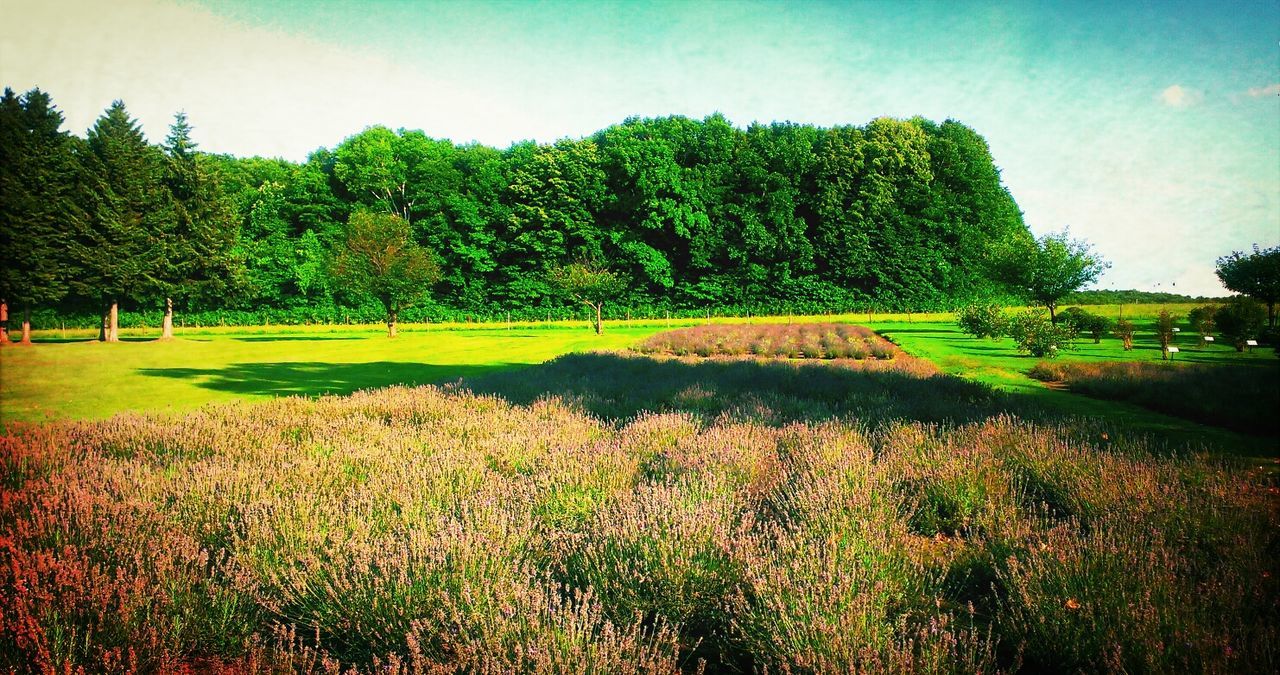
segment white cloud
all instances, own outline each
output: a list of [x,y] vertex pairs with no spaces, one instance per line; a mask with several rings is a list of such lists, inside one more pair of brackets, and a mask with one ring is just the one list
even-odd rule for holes
[[111,2],[25,3],[4,7],[8,20],[0,24],[0,80],[20,92],[39,85],[65,114],[67,130],[82,135],[113,99],[123,99],[152,142],[163,140],[175,111],[186,110],[195,129],[194,138],[205,150],[245,155],[281,156],[298,161],[322,145],[332,146],[371,123],[424,129],[428,134],[464,142],[475,139],[477,129],[510,130],[520,118],[472,88],[463,88],[415,64],[400,64],[367,52],[277,30],[238,24],[199,7],[162,0],[120,0]]
[[1176,108],[1189,108],[1199,103],[1203,98],[1202,92],[1184,87],[1178,84],[1174,84],[1163,90],[1159,95],[1159,99],[1168,106]]
[[1269,96],[1280,96],[1280,83],[1277,83],[1259,87],[1253,87],[1247,90],[1248,95],[1255,98],[1259,98]]

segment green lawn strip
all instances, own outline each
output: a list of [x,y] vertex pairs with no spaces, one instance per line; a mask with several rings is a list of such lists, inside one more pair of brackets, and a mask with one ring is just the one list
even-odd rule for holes
[[[1026,374],[1040,359],[1018,353],[1010,340],[977,339],[963,334],[956,326],[945,324],[908,324],[900,322],[878,322],[871,326],[911,354],[931,360],[946,373],[982,382],[1008,392],[1034,397],[1037,402],[1073,415],[1108,419],[1123,428],[1164,438],[1177,445],[1206,445],[1222,453],[1246,458],[1251,463],[1262,462],[1280,455],[1275,439],[1250,436],[1164,414],[1127,402],[1094,399],[1034,380]],[[1275,367],[1275,357],[1269,348],[1240,353],[1225,345],[1198,346],[1198,340],[1188,336],[1180,338],[1182,350],[1168,366],[1177,368],[1182,363],[1235,364]],[[1160,351],[1153,336],[1140,335],[1132,352],[1125,352],[1117,339],[1105,338],[1100,345],[1087,340],[1080,343],[1077,351],[1063,353],[1062,361],[1147,360],[1160,361]],[[1190,392],[1170,392],[1174,396],[1194,395]]]
[[438,383],[498,370],[530,366],[567,352],[622,348],[659,329],[653,328],[608,327],[601,337],[584,328],[534,331],[497,329],[406,333],[393,340],[367,332],[308,334],[224,333],[183,338],[171,342],[129,341],[113,344],[82,341],[0,349],[0,421],[35,421],[57,418],[89,419],[106,417],[121,411],[183,412],[210,402],[268,399],[275,396],[337,394],[390,385]]

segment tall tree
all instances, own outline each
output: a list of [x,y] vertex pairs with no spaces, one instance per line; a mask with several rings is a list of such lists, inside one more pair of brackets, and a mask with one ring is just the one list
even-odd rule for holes
[[161,252],[153,278],[154,293],[165,303],[161,339],[171,339],[173,335],[173,310],[175,297],[188,303],[225,299],[229,294],[239,291],[244,282],[243,263],[236,250],[239,237],[239,225],[226,192],[222,189],[215,167],[197,151],[197,145],[191,138],[192,129],[184,113],[178,112],[163,147],[166,153],[165,180],[172,198],[172,219],[158,235]]
[[1014,242],[1003,251],[1002,273],[1006,281],[1019,290],[1030,300],[1049,309],[1051,322],[1057,323],[1056,311],[1059,301],[1065,296],[1096,280],[1110,265],[1097,254],[1087,242],[1070,238],[1068,231],[1044,235],[1029,245]]
[[44,92],[34,88],[20,98],[7,88],[0,102],[0,286],[0,343],[8,342],[7,327],[9,303],[20,306],[23,312],[22,343],[30,345],[30,310],[35,305],[54,305],[66,295],[72,271],[66,255],[68,227],[81,217],[74,197],[78,179],[73,151],[76,140],[61,128],[64,118]]
[[155,290],[166,251],[165,240],[172,223],[171,199],[164,182],[165,162],[160,150],[148,144],[136,121],[130,117],[123,102],[116,100],[88,131],[87,152],[82,154],[88,186],[85,194],[87,214],[72,243],[71,254],[77,265],[77,276],[71,282],[72,289],[79,297],[97,304],[102,310],[103,322],[98,339],[109,342],[118,341],[118,311],[121,300],[134,300]]
[[410,184],[410,165],[407,144],[400,134],[382,126],[373,126],[343,141],[336,149],[335,175],[356,202],[399,216],[407,222],[412,222],[415,203]]
[[346,238],[333,258],[332,275],[351,290],[372,296],[385,308],[388,337],[396,338],[398,315],[401,310],[418,302],[440,277],[440,270],[431,253],[416,243],[408,222],[393,214],[360,211],[352,214],[347,227]]
[[1275,305],[1280,299],[1280,245],[1263,250],[1255,244],[1252,255],[1237,251],[1227,256],[1220,257],[1217,261],[1216,273],[1226,288],[1253,298],[1266,305],[1268,328],[1275,328],[1276,322]]

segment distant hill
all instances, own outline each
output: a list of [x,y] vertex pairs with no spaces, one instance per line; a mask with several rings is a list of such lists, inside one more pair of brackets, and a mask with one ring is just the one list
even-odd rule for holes
[[1172,303],[1201,303],[1218,302],[1226,300],[1228,296],[1213,297],[1199,296],[1191,296],[1173,293],[1161,292],[1151,292],[1135,290],[1087,290],[1072,293],[1066,296],[1060,304],[1064,305],[1141,304]]

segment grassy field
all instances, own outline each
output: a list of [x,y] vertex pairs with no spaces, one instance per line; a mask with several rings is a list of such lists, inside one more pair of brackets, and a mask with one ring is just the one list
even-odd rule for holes
[[121,411],[185,412],[205,403],[238,400],[263,400],[282,395],[342,394],[379,386],[444,382],[495,370],[524,367],[573,351],[621,348],[657,329],[619,328],[598,336],[582,329],[526,330],[488,329],[461,331],[407,331],[393,341],[369,329],[344,332],[314,329],[305,331],[190,331],[172,342],[130,341],[108,344],[79,340],[0,350],[0,419],[6,421],[56,418],[99,419]]
[[0,447],[0,669],[172,672],[605,673],[792,672],[1274,672],[1280,664],[1276,551],[1280,546],[1275,483],[1263,475],[1199,456],[1176,455],[1105,420],[1068,419],[1030,397],[939,373],[936,365],[904,354],[862,360],[682,358],[599,352],[567,355],[529,369],[494,368],[452,385],[207,408],[181,417],[125,415],[101,422],[15,425]]
[[[58,342],[0,350],[0,383],[6,427],[0,449],[0,670],[274,673],[282,672],[479,673],[536,672],[1274,672],[1280,663],[1276,438],[1247,436],[1123,402],[1092,399],[1027,377],[1040,360],[1016,354],[1010,343],[964,337],[944,316],[880,316],[870,324],[897,346],[862,328],[817,324],[847,317],[776,318],[774,325],[724,326],[722,320],[661,337],[666,321],[611,325],[598,337],[582,325],[411,329],[389,341],[374,327],[189,331],[174,342]],[[1191,347],[1166,364],[1145,331],[1131,353],[1111,339],[1062,357],[1065,366],[1132,362],[1161,375],[1195,364],[1226,364],[1273,379],[1278,363],[1270,349],[1241,354],[1225,347]],[[125,410],[148,411],[87,422],[23,420],[100,418]],[[645,341],[653,356],[622,349]],[[751,358],[752,353],[811,358]]]
[[[709,321],[644,320],[608,323],[603,337],[594,336],[583,322],[477,325],[407,325],[396,340],[385,339],[379,326],[309,326],[181,329],[178,340],[165,344],[144,339],[141,331],[126,331],[124,343],[110,345],[93,342],[89,331],[63,337],[60,331],[36,332],[37,347],[0,349],[0,421],[103,418],[121,411],[186,412],[208,402],[265,400],[280,395],[340,394],[387,385],[438,383],[536,364],[568,352],[625,348],[669,327],[744,323],[815,323],[829,321],[868,324],[912,354],[933,361],[944,372],[1026,396],[1046,406],[1078,415],[1115,420],[1134,430],[1165,437],[1182,444],[1204,443],[1233,454],[1268,458],[1278,453],[1275,441],[1236,434],[1161,414],[1130,403],[1091,399],[1054,388],[1027,376],[1037,360],[1017,353],[1010,342],[973,339],[959,332],[948,314],[859,314],[814,317],[714,318]],[[1118,340],[1107,338],[1099,346],[1086,339],[1059,360],[1064,363],[1140,361],[1160,363],[1160,352],[1146,324],[1161,306],[1125,306],[1124,313],[1140,323],[1135,351],[1124,353]],[[1269,348],[1241,354],[1224,345],[1198,347],[1188,335],[1174,366],[1185,363],[1240,364],[1274,368],[1278,362]],[[1119,313],[1117,305],[1088,308],[1097,313]],[[1167,307],[1181,317],[1191,305]],[[1195,396],[1190,390],[1172,395]]]

